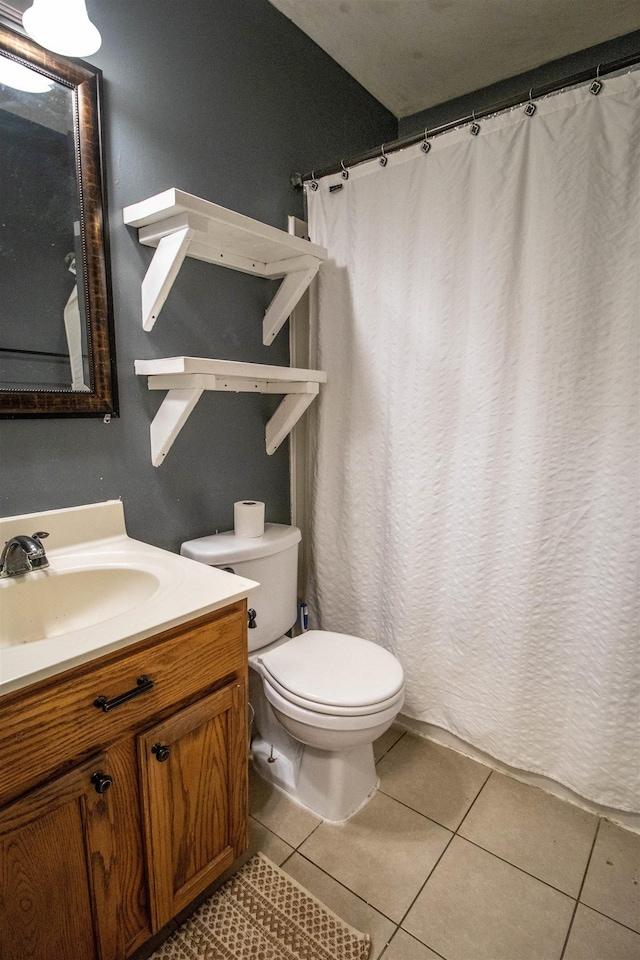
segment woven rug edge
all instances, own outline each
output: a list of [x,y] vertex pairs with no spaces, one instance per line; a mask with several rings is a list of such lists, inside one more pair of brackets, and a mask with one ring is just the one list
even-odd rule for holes
[[257,858],[261,859],[285,878],[296,887],[304,894],[313,900],[328,914],[335,920],[342,924],[352,935],[363,940],[365,944],[369,946],[369,954],[371,949],[371,939],[370,935],[354,927],[334,911],[287,872],[272,861],[264,854],[260,850],[251,857],[244,866],[245,868],[253,860]]

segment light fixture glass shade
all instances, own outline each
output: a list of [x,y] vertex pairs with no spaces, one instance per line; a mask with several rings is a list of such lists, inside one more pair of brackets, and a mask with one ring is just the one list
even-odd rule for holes
[[42,93],[51,90],[54,85],[53,81],[39,73],[6,57],[0,56],[0,84],[29,93]]
[[90,21],[87,13],[85,0],[34,0],[33,5],[23,13],[23,24],[28,35],[43,47],[61,55],[75,57],[89,56],[97,51],[102,43],[99,31]]

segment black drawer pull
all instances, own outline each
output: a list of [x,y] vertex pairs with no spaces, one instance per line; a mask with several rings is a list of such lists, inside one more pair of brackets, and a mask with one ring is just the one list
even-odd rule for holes
[[104,712],[108,712],[114,708],[126,702],[131,700],[152,689],[155,682],[145,675],[142,675],[138,678],[136,687],[130,690],[109,699],[105,696],[99,696],[94,702],[94,706]]

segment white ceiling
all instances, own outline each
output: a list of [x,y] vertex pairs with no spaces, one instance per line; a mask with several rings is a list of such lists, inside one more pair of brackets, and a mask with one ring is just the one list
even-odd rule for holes
[[399,118],[526,71],[550,61],[640,28],[640,0],[269,0],[309,36],[365,88]]

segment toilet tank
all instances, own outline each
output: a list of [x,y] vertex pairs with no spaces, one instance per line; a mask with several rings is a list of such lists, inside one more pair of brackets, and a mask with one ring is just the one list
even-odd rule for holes
[[250,652],[260,649],[283,636],[295,624],[297,617],[297,569],[298,545],[301,539],[300,530],[294,526],[266,523],[263,537],[250,538],[236,536],[232,531],[187,541],[181,545],[181,555],[209,565],[226,569],[260,583],[260,588],[252,593],[248,604],[256,611],[255,628],[248,630],[248,644]]

